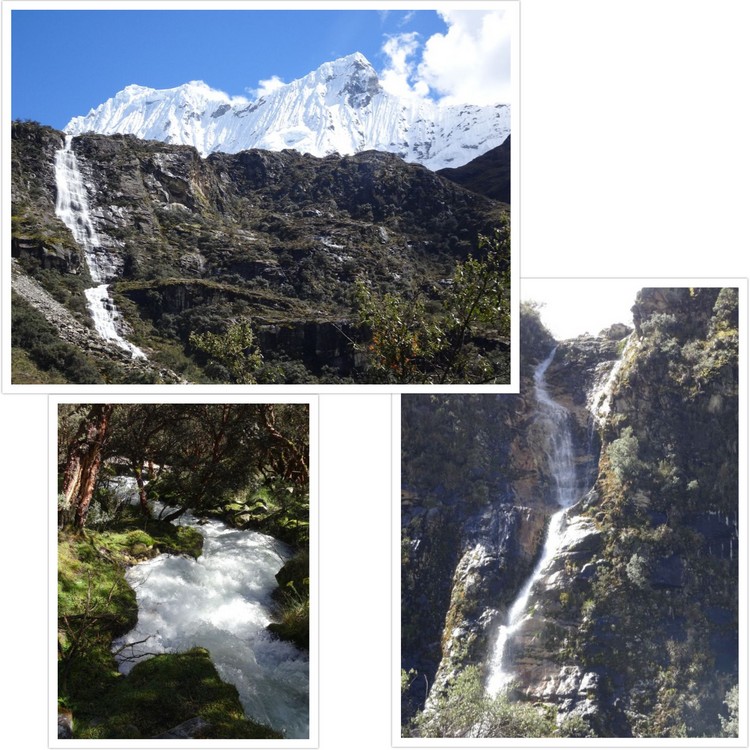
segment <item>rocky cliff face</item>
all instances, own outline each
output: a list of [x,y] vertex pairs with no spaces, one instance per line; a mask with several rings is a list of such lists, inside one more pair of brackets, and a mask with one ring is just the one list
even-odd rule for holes
[[511,136],[509,135],[502,144],[477,157],[463,166],[459,167],[450,167],[438,170],[438,174],[451,180],[473,191],[502,202],[511,203]]
[[484,661],[492,648],[493,638],[515,595],[532,570],[544,538],[547,519],[555,504],[549,470],[542,457],[541,436],[535,426],[532,367],[547,355],[554,342],[533,311],[526,310],[521,319],[522,334],[531,342],[522,364],[522,390],[519,396],[402,396],[402,655],[403,669],[413,671],[403,707],[405,720],[424,704],[428,690],[436,694],[466,665]]
[[469,396],[437,397],[430,404],[421,396],[402,395],[403,486],[402,515],[402,668],[415,671],[404,704],[405,718],[424,704],[428,690],[438,690],[466,665],[483,660],[500,614],[509,606],[513,595],[530,571],[543,534],[546,516],[544,498],[524,492],[538,468],[525,445],[523,426],[528,417],[523,399]]
[[[253,319],[260,339],[269,343],[290,341],[290,349],[268,350],[280,363],[296,362],[300,347],[310,349],[310,338],[338,336],[338,342],[311,344],[321,352],[335,351],[288,374],[297,383],[328,368],[335,377],[349,377],[356,368],[354,353],[342,356],[343,347],[350,346],[355,280],[360,279],[373,290],[409,296],[421,290],[430,295],[450,276],[456,261],[478,251],[479,234],[490,235],[507,211],[502,204],[474,194],[418,165],[409,165],[393,154],[370,151],[351,156],[318,158],[288,150],[276,153],[256,150],[201,157],[194,148],[140,140],[132,136],[91,135],[75,137],[72,144],[86,188],[92,221],[100,241],[96,252],[105,255],[119,275],[112,289],[135,343],[158,359],[168,341],[162,365],[181,367],[189,377],[206,378],[196,367],[188,343],[189,332],[220,331],[229,321],[244,317]],[[80,249],[55,213],[54,155],[62,143],[62,133],[30,123],[13,124],[13,252],[23,273],[30,274],[86,325],[86,313],[82,291],[91,281]]]
[[[634,306],[635,331],[623,340],[624,328],[562,343],[548,372],[549,391],[574,414],[577,463],[591,478],[590,490],[566,513],[559,550],[533,587],[525,618],[510,644],[515,699],[555,706],[559,721],[577,715],[596,736],[628,737],[717,736],[721,730],[720,715],[726,716],[725,695],[738,680],[737,455],[738,426],[737,289],[643,289]],[[513,597],[519,583],[499,572],[510,566],[524,572],[539,551],[541,533],[518,535],[502,508],[534,507],[543,521],[550,507],[543,499],[550,479],[542,468],[526,473],[521,467],[544,466],[530,437],[529,406],[522,394],[495,405],[495,431],[486,439],[465,426],[478,420],[473,413],[461,412],[462,428],[483,446],[495,439],[491,495],[471,509],[454,491],[450,514],[454,532],[452,552],[442,548],[440,556],[445,566],[453,554],[452,576],[443,575],[446,605],[433,617],[433,627],[443,627],[441,660],[431,677],[440,691],[449,675],[469,664],[487,665],[495,616]],[[432,448],[410,428],[404,432],[404,478],[414,478],[412,448],[426,465]],[[476,518],[505,518],[501,533],[486,534],[483,549],[475,541]],[[466,488],[473,488],[477,457],[486,453],[463,451],[460,469]],[[404,538],[430,549],[426,533],[405,514]],[[448,440],[435,430],[456,431],[456,424],[420,421],[436,442]],[[404,635],[405,668],[418,648]],[[404,559],[404,579],[410,582],[415,554]],[[402,620],[409,623],[414,603],[407,599],[402,606]],[[459,417],[448,396],[438,409]],[[459,605],[464,592],[477,592],[469,606]],[[423,578],[404,589],[407,593],[424,585]],[[415,405],[404,405],[405,416],[415,412]],[[465,617],[456,629],[456,611]],[[489,406],[476,405],[480,415]],[[414,660],[415,670],[427,664]]]

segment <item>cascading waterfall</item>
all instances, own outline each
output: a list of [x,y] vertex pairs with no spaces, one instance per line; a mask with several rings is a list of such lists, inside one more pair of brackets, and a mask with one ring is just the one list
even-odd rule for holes
[[57,191],[55,212],[71,231],[76,241],[84,249],[84,256],[92,279],[98,286],[85,290],[88,306],[97,332],[103,339],[111,341],[130,354],[132,358],[145,358],[144,352],[117,333],[116,322],[119,314],[109,293],[108,284],[116,274],[117,270],[111,259],[101,251],[100,244],[90,215],[87,195],[75,153],[72,149],[72,135],[66,135],[63,147],[55,153],[55,175]]
[[564,518],[568,508],[578,499],[579,487],[575,465],[572,438],[569,425],[569,411],[551,397],[546,387],[545,374],[556,353],[556,347],[536,369],[534,375],[535,393],[538,409],[537,420],[542,424],[547,444],[545,449],[550,472],[555,482],[556,500],[561,509],[550,517],[547,534],[542,553],[534,569],[511,606],[505,624],[500,626],[492,658],[489,666],[486,690],[492,695],[496,695],[508,685],[513,675],[508,669],[508,642],[526,619],[528,601],[534,585],[555,555],[561,543]]
[[[126,578],[137,594],[138,622],[133,630],[113,642],[122,673],[128,673],[137,662],[149,657],[145,654],[183,652],[197,646],[207,648],[220,677],[237,688],[246,716],[284,733],[285,738],[307,738],[309,734],[309,660],[307,655],[288,642],[273,638],[265,628],[270,622],[271,595],[277,584],[274,576],[290,553],[285,544],[265,534],[234,529],[217,520],[202,522],[186,513],[177,523],[195,528],[204,538],[203,554],[196,560],[183,556],[163,554],[129,569]],[[125,644],[142,641],[124,649]]]

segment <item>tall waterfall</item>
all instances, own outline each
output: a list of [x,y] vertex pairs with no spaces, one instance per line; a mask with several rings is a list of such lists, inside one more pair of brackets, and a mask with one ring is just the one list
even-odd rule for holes
[[114,652],[130,642],[145,641],[122,650],[118,657],[121,672],[128,673],[137,661],[147,658],[146,654],[183,652],[197,646],[207,648],[222,680],[236,685],[246,716],[284,733],[286,738],[307,738],[309,734],[309,660],[307,655],[288,642],[273,638],[265,628],[270,622],[271,594],[277,585],[275,575],[289,555],[287,546],[270,536],[256,532],[236,530],[217,520],[199,523],[195,517],[185,514],[178,523],[193,527],[204,536],[203,554],[196,560],[182,556],[163,554],[129,569],[126,578],[137,594],[138,622],[134,629],[113,643]]
[[546,443],[545,450],[550,472],[554,480],[556,499],[560,509],[551,516],[542,553],[533,572],[525,583],[509,610],[506,622],[499,629],[488,673],[487,692],[494,696],[507,686],[513,675],[508,669],[508,642],[527,618],[527,604],[534,585],[557,552],[561,543],[564,518],[568,508],[578,499],[579,487],[575,465],[569,421],[569,412],[552,398],[547,389],[545,374],[556,353],[556,347],[534,372],[535,394],[538,409],[537,418],[544,432]]
[[119,314],[109,293],[108,284],[116,275],[117,270],[111,258],[102,251],[90,214],[87,195],[75,153],[72,149],[72,135],[66,135],[63,147],[55,153],[55,175],[57,191],[55,212],[71,231],[76,241],[84,249],[84,256],[92,279],[97,286],[85,290],[88,306],[97,332],[103,339],[111,341],[135,358],[145,358],[145,354],[137,347],[125,339],[117,332],[116,324]]

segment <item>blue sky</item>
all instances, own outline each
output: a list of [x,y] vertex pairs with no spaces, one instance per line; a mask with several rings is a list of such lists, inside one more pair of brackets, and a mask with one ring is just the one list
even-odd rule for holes
[[[471,34],[480,34],[477,12],[456,12],[455,17],[430,10],[110,10],[12,10],[12,118],[33,119],[61,129],[74,115],[83,115],[131,83],[158,88],[170,88],[192,80],[202,80],[214,88],[253,99],[262,82],[295,80],[318,67],[322,63],[360,50],[396,91],[414,95],[455,96],[455,84],[445,76],[451,56],[455,60],[455,44],[465,44]],[[495,63],[492,75],[497,78],[499,69]],[[431,45],[433,63],[427,64]]]

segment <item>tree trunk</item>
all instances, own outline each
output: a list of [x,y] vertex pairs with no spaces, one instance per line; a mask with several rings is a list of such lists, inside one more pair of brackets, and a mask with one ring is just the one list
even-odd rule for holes
[[108,427],[110,417],[114,408],[112,404],[94,404],[80,426],[74,439],[68,449],[67,458],[63,476],[63,485],[64,507],[69,508],[73,516],[73,525],[78,528],[84,527],[102,459],[102,450]]
[[133,464],[133,469],[139,493],[139,501],[142,514],[147,518],[151,518],[151,514],[148,503],[147,493],[143,476],[142,465],[137,462]]
[[276,418],[273,404],[265,404],[261,406],[261,411],[268,434],[275,445],[273,463],[277,473],[283,480],[290,481],[297,485],[306,485],[309,478],[309,471],[306,452],[290,438],[282,434],[276,427]]

